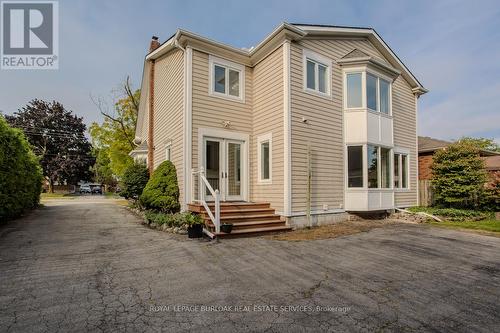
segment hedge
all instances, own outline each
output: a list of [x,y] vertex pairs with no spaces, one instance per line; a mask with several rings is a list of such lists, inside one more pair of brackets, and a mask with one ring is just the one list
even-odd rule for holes
[[121,180],[122,190],[120,193],[120,195],[126,198],[132,198],[137,199],[142,193],[149,179],[149,175],[147,167],[144,163],[136,162],[126,168],[123,175]]
[[43,179],[42,170],[36,157],[31,150],[27,140],[21,130],[12,128],[7,124],[4,118],[0,115],[0,222],[19,216],[25,211],[37,207],[39,203]]
[[175,166],[169,161],[163,161],[155,170],[150,178],[139,199],[140,203],[144,208],[157,211],[164,213],[175,213],[180,210],[179,197],[179,190]]

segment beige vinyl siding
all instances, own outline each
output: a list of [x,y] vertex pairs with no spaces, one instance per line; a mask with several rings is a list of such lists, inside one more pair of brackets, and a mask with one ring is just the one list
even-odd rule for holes
[[[245,98],[244,102],[231,100],[209,95],[209,54],[198,51],[193,49],[192,70],[192,168],[199,169],[198,132],[198,128],[213,128],[221,130],[226,130],[250,135],[252,130],[252,70],[245,66]],[[223,121],[230,121],[230,128],[224,128]]]
[[[284,162],[283,105],[283,49],[280,47],[266,58],[257,64],[254,68],[253,74],[254,80],[253,103],[253,135],[251,136],[250,153],[250,164],[251,176],[250,197],[252,201],[263,202],[270,202],[272,207],[278,211],[283,213],[284,169]],[[259,167],[257,159],[257,142],[258,136],[262,135],[272,133],[272,184],[258,184],[258,171]]]
[[410,166],[409,181],[410,189],[395,193],[395,206],[402,207],[417,205],[417,163],[416,126],[416,111],[415,98],[408,84],[400,75],[393,84],[393,99],[392,97],[393,106],[394,146],[408,149],[410,152],[409,160]]
[[[171,142],[171,160],[174,164],[176,168],[180,194],[180,198],[184,198],[183,182],[184,178],[183,171],[183,100],[184,74],[183,70],[184,64],[184,56],[182,51],[177,49],[172,51],[156,61],[155,66],[155,75],[154,82],[155,86],[154,99],[154,168],[166,159],[165,151],[168,143]],[[147,125],[147,115],[145,120]]]
[[[380,52],[366,39],[306,39],[298,43],[292,43],[291,54],[291,102],[292,122],[291,126],[292,156],[292,213],[299,213],[304,212],[306,208],[307,182],[307,146],[310,145],[312,154],[312,210],[322,210],[325,204],[328,209],[337,209],[343,207],[344,199],[344,148],[342,128],[343,124],[342,94],[343,88],[341,68],[334,62],[354,49],[358,49],[369,55],[384,59]],[[414,111],[407,109],[412,105],[407,103],[414,98],[407,83],[400,77],[393,88],[394,110],[394,131],[395,145],[412,150],[411,163],[411,187],[416,179],[415,158],[415,131],[409,130],[411,136],[403,140],[404,135],[404,128],[415,128]],[[304,92],[303,85],[303,73],[302,48],[306,48],[332,60],[331,91],[332,95],[330,99],[325,98]],[[411,198],[413,191],[408,193],[398,193],[396,197],[398,203],[405,198]],[[302,122],[302,117],[308,119],[307,123]]]

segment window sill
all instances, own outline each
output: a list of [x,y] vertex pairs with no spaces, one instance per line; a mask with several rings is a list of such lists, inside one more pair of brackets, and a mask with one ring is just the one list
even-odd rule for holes
[[413,190],[410,188],[395,188],[394,191],[398,193],[401,193],[410,192]]
[[303,91],[304,92],[308,94],[309,94],[326,99],[331,101],[332,99],[332,98],[331,94],[325,93],[320,92],[312,89],[306,88],[304,88]]
[[243,103],[244,105],[245,101],[244,98],[238,97],[233,97],[233,96],[220,93],[212,91],[210,91],[208,95],[217,98],[225,99],[226,100],[241,103]]
[[258,180],[257,183],[257,185],[270,185],[272,184],[272,180]]

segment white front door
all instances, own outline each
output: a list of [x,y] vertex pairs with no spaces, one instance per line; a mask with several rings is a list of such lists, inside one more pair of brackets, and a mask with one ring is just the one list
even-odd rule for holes
[[[221,201],[238,201],[243,200],[243,191],[245,187],[246,175],[244,175],[243,161],[244,157],[243,152],[244,142],[242,141],[228,139],[205,137],[203,141],[203,163],[207,180],[214,190],[219,190],[221,194]],[[207,200],[214,200],[208,189],[205,189],[205,196]]]

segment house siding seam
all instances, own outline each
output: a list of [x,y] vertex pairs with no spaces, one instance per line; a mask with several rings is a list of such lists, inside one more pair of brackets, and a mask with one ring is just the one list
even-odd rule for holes
[[184,164],[183,147],[183,131],[178,129],[183,129],[184,77],[184,56],[181,50],[176,49],[156,60],[155,69],[155,90],[154,101],[155,107],[154,122],[155,126],[154,131],[154,165],[157,166],[166,159],[165,151],[167,144],[171,143],[171,161],[176,167],[178,182],[180,193],[180,198],[184,198],[184,177],[183,168]]

